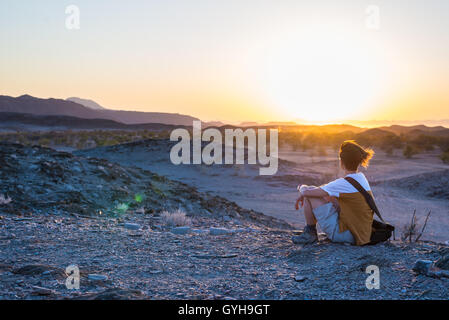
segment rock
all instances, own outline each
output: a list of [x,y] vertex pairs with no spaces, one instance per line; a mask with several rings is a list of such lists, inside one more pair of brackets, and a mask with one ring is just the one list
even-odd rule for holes
[[238,254],[234,253],[230,254],[219,255],[209,254],[199,254],[191,255],[194,257],[200,259],[223,259],[234,258],[238,256]]
[[11,271],[15,274],[34,276],[41,275],[45,272],[47,273],[45,274],[51,274],[58,278],[65,278],[66,276],[65,271],[61,269],[54,267],[46,265],[27,265],[13,270]]
[[76,165],[72,167],[72,170],[76,172],[77,173],[82,173],[82,171],[80,167]]
[[32,289],[33,287],[32,295],[45,296],[53,295],[54,294],[53,290],[50,289],[37,286],[33,286]]
[[449,270],[449,254],[445,254],[447,255],[444,255],[435,262],[435,266],[442,269],[447,270]]
[[441,270],[441,269],[439,270],[433,271],[432,270],[430,275],[433,277],[439,278],[446,277],[444,278],[449,278],[449,271],[445,270]]
[[157,274],[161,274],[165,271],[159,269],[156,269],[148,271],[149,273],[154,275]]
[[138,224],[134,223],[125,223],[124,226],[126,229],[133,230],[138,230],[142,227]]
[[171,232],[174,234],[182,235],[189,234],[191,232],[191,228],[188,226],[181,226],[183,227],[178,227],[172,228]]
[[294,280],[297,282],[302,282],[307,279],[305,276],[298,275],[294,277]]
[[131,233],[127,235],[130,237],[136,237],[134,238],[142,237],[143,235],[143,233]]
[[123,300],[140,299],[144,299],[145,295],[139,290],[132,290],[117,288],[111,288],[99,293],[92,293],[76,298],[82,300]]
[[212,227],[209,229],[209,233],[212,235],[222,235],[231,234],[232,232],[233,231],[225,228],[218,228]]
[[235,219],[233,220],[234,224],[239,225],[243,224],[242,223],[239,219]]
[[232,218],[227,215],[226,215],[224,216],[223,217],[223,221],[228,222],[232,221]]
[[192,232],[198,234],[203,234],[208,233],[208,230],[202,229],[192,229]]
[[430,274],[431,269],[433,265],[433,261],[427,260],[417,260],[412,270],[419,274],[428,275]]
[[105,281],[109,278],[105,275],[97,274],[88,274],[88,279],[94,281]]

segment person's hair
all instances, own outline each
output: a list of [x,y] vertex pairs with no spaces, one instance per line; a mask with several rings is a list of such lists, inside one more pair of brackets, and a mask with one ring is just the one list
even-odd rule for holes
[[364,148],[357,143],[353,140],[346,140],[341,144],[340,149],[339,155],[342,163],[347,170],[356,170],[360,165],[366,168],[369,164],[370,159],[374,156],[374,152],[371,148]]

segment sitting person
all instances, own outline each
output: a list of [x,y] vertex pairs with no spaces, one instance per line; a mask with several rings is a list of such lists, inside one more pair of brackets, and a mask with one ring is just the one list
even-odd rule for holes
[[[316,225],[318,223],[323,231],[332,242],[348,243],[358,245],[363,245],[369,243],[372,230],[373,213],[362,194],[350,183],[343,178],[340,178],[325,185],[318,187],[302,185],[298,186],[299,196],[294,207],[298,210],[299,206],[304,207],[304,212],[306,225],[302,234],[292,237],[292,241],[297,244],[315,243],[318,239]],[[357,172],[360,166],[367,167],[374,153],[371,149],[365,149],[352,140],[349,140],[342,143],[339,154],[341,167],[345,173],[345,177],[351,177],[357,181],[365,190],[371,193],[371,188],[365,176],[362,172]]]

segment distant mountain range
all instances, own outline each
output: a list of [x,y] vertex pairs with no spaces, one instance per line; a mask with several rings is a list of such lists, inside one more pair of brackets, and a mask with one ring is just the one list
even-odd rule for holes
[[140,130],[161,131],[166,130],[170,131],[176,128],[188,127],[189,126],[154,123],[138,124],[126,124],[112,120],[102,119],[87,119],[70,116],[60,115],[41,115],[21,113],[2,112],[0,115],[0,132],[15,131],[48,131],[53,130],[57,131],[66,130],[134,130]]
[[[175,125],[155,123],[137,124],[126,124],[112,120],[102,119],[86,119],[77,117],[61,115],[41,115],[21,113],[0,112],[0,132],[29,131],[41,131],[88,130],[137,130],[162,131],[170,131],[176,128],[182,127],[186,128],[192,125]],[[287,125],[290,130],[301,132],[319,133],[324,132],[333,134],[350,133],[356,134],[356,139],[379,137],[385,137],[404,134],[408,136],[413,136],[417,137],[423,135],[438,137],[449,137],[449,129],[442,127],[429,127],[421,125],[408,127],[397,125],[388,127],[370,128],[370,129],[347,125],[297,125],[295,126]],[[251,128],[277,128],[283,126],[275,125],[256,125]],[[237,128],[239,126],[225,125],[211,127],[220,127],[221,130]]]
[[423,125],[430,127],[442,126],[449,129],[449,119],[440,119],[436,120],[426,119],[420,120],[395,120],[397,121],[389,120],[367,120],[369,121],[351,120],[345,121],[345,123],[350,124],[361,127],[383,127],[396,126],[396,125],[404,127],[410,127],[414,126]]
[[[2,130],[35,130],[46,127],[50,128],[89,129],[129,129],[169,130],[175,126],[192,126],[192,122],[199,119],[191,116],[174,113],[128,111],[108,109],[92,100],[75,97],[70,97],[65,100],[52,98],[43,99],[25,95],[15,97],[0,95],[0,125]],[[364,132],[371,135],[384,135],[388,133],[393,133],[397,135],[406,134],[430,134],[434,136],[448,136],[449,129],[442,126],[431,127],[424,125],[405,126],[401,125],[381,126],[374,129],[364,128],[346,124],[322,125],[300,124],[293,122],[269,122],[265,123],[251,122],[243,122],[238,125],[232,125],[217,121],[203,122],[203,128],[210,127],[234,128],[239,127],[273,127],[286,127],[308,132],[314,132],[325,131],[331,133],[338,133],[348,131],[356,133]]]
[[181,125],[192,126],[192,121],[200,119],[191,116],[174,113],[148,112],[126,111],[104,109],[103,107],[90,100],[75,98],[68,98],[72,100],[52,99],[44,99],[33,97],[29,95],[23,95],[18,97],[0,96],[0,112],[4,112],[25,113],[37,115],[48,115],[69,116],[87,119],[104,119],[111,120],[127,124],[136,124],[155,123],[175,125]]
[[70,97],[65,100],[70,101],[71,101],[82,105],[91,109],[97,110],[101,110],[106,109],[94,101],[89,99],[84,99],[76,97]]
[[425,125],[416,125],[408,126],[396,125],[392,125],[390,126],[380,127],[378,128],[387,131],[392,132],[398,135],[403,134],[408,134],[413,132],[418,133],[422,132],[427,133],[435,133],[437,134],[441,132],[448,132],[449,130],[448,128],[441,126],[430,127]]

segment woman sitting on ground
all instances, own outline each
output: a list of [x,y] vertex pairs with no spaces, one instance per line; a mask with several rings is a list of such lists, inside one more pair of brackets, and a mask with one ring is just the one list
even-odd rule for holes
[[[300,195],[296,202],[295,207],[297,211],[300,205],[304,208],[304,212],[306,223],[303,233],[300,235],[292,237],[292,241],[297,244],[315,243],[318,239],[316,225],[318,223],[323,231],[332,242],[349,243],[351,244],[362,245],[369,243],[372,230],[373,213],[362,194],[350,183],[343,178],[340,178],[325,185],[318,187],[302,185],[298,187]],[[367,167],[374,153],[371,149],[365,149],[354,141],[349,140],[342,143],[339,154],[341,167],[345,172],[345,177],[351,177],[357,181],[365,190],[371,193],[371,188],[364,174],[358,171],[360,166]]]

